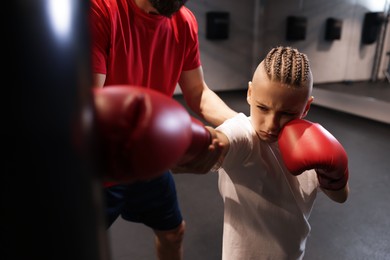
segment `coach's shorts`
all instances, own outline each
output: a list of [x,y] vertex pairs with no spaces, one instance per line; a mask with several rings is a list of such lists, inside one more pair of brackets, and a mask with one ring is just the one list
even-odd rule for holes
[[162,176],[147,182],[139,182],[123,185],[117,185],[105,188],[106,210],[107,215],[108,227],[117,219],[119,215],[125,220],[135,222],[142,223],[156,230],[170,230],[179,226],[183,219],[179,208],[175,185],[173,177],[170,172],[166,172]]

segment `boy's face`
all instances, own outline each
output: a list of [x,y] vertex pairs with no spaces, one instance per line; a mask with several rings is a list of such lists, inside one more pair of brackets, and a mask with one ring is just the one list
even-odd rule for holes
[[259,67],[255,74],[252,82],[249,82],[247,97],[248,104],[250,105],[250,114],[252,123],[260,139],[269,143],[277,141],[278,135],[282,127],[288,122],[296,118],[303,118],[307,113],[310,107],[313,97],[310,96],[311,86],[312,82],[309,82],[307,87],[302,88],[298,88],[278,82],[270,81],[267,76],[264,70],[264,67]]

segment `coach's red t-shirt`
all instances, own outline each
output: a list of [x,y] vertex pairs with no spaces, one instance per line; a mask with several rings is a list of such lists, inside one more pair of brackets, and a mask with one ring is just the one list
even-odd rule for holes
[[170,18],[146,13],[136,6],[133,0],[91,0],[91,7],[90,20],[92,43],[92,72],[106,75],[105,86],[123,84],[143,86],[157,90],[168,95],[172,96],[182,71],[194,69],[200,66],[200,60],[198,36],[198,27],[196,19],[192,12],[184,6]]

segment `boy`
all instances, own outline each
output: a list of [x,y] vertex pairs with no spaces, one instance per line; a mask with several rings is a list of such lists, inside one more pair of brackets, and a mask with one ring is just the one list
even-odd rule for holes
[[250,107],[250,116],[248,117],[241,113],[216,128],[218,137],[224,149],[219,161],[219,190],[224,202],[223,259],[303,259],[306,241],[310,231],[308,220],[318,189],[322,190],[332,200],[341,203],[348,198],[348,166],[346,153],[336,139],[320,126],[301,119],[308,113],[313,97],[311,96],[313,81],[308,59],[306,55],[290,47],[278,47],[272,49],[258,66],[248,87],[247,100]]

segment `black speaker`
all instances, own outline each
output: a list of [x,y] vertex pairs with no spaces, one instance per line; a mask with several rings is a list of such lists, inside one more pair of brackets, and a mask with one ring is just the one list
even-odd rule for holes
[[341,38],[342,26],[342,20],[337,19],[333,18],[329,18],[326,20],[325,39],[325,40],[329,41],[342,39]]
[[305,40],[306,36],[307,18],[305,17],[287,16],[287,21],[286,40],[291,41]]
[[362,34],[362,43],[365,44],[370,44],[375,43],[377,39],[383,22],[385,21],[385,17],[383,12],[369,12],[365,14],[363,25]]
[[219,12],[211,11],[206,13],[206,38],[211,40],[228,39],[229,35],[230,16],[228,12]]

